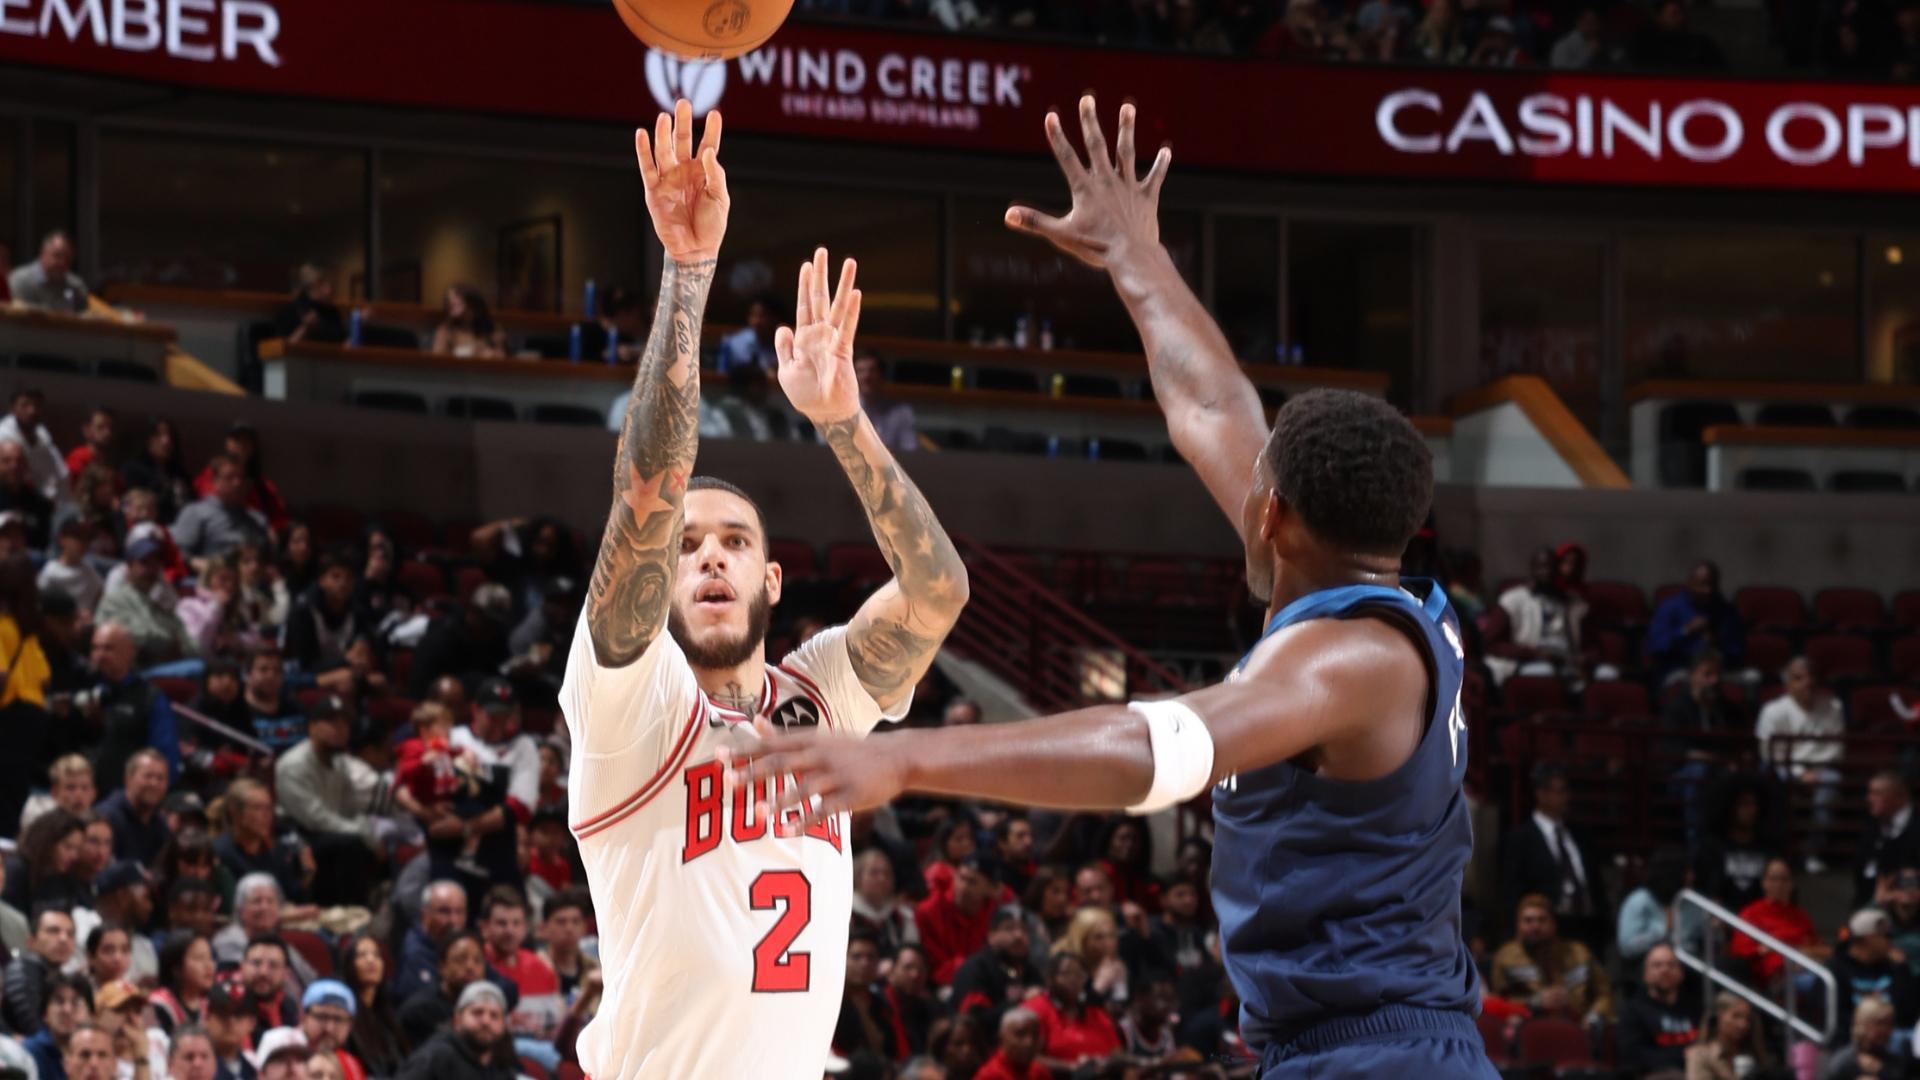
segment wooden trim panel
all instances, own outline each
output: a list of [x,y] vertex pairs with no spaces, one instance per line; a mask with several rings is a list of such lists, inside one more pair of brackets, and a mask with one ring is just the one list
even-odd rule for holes
[[1726,425],[1713,425],[1703,430],[1702,442],[1708,445],[1737,446],[1821,447],[1909,450],[1920,450],[1920,431],[1838,428]]
[[1454,423],[1453,418],[1441,416],[1410,416],[1409,419],[1417,431],[1426,436],[1435,437],[1450,437],[1453,431]]
[[1455,396],[1450,403],[1450,411],[1455,419],[1509,402],[1517,406],[1586,487],[1625,489],[1631,487],[1629,480],[1542,378],[1532,375],[1511,375]]
[[1880,403],[1920,405],[1920,385],[1848,383],[1781,383],[1750,381],[1694,380],[1652,380],[1636,384],[1626,390],[1625,397],[1629,404],[1651,399],[1750,401],[1798,401],[1836,403]]
[[25,328],[69,332],[107,337],[129,338],[166,343],[173,343],[178,337],[173,327],[152,323],[130,323],[111,318],[87,317],[38,309],[0,305],[0,323],[13,324]]

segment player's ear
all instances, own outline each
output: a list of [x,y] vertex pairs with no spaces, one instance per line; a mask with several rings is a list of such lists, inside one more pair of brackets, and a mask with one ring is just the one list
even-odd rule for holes
[[766,565],[766,588],[769,606],[777,605],[781,598],[783,579],[783,568],[779,563],[769,560]]
[[1260,539],[1272,545],[1280,537],[1282,530],[1292,516],[1291,509],[1276,491],[1269,491],[1260,517],[1259,531]]

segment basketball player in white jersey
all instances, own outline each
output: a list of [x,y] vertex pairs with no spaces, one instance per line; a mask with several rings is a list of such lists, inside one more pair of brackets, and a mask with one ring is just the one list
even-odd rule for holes
[[819,1080],[841,1000],[852,891],[845,815],[800,827],[801,814],[765,815],[791,776],[728,789],[725,753],[760,726],[817,727],[858,736],[901,714],[968,597],[964,566],[923,498],[875,433],[860,407],[851,354],[861,304],[850,259],[830,295],[825,251],[802,269],[794,328],[777,332],[778,376],[790,403],[813,422],[847,472],[895,577],[865,602],[849,624],[820,632],[773,667],[764,653],[769,609],[780,597],[782,570],[769,560],[767,526],[757,505],[735,486],[692,475],[696,452],[701,320],[729,211],[725,175],[716,159],[722,120],[711,112],[696,155],[686,101],[635,139],[648,209],[664,249],[665,266],[653,328],[639,365],[615,463],[613,504],[560,697],[574,745],[570,774],[573,822],[593,895],[606,985],[599,1013],[578,1040],[580,1064],[593,1080],[732,1078]]

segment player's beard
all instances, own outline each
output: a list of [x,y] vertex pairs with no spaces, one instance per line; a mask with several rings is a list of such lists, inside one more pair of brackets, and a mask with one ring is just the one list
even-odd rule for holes
[[694,640],[677,605],[670,610],[668,628],[670,635],[680,646],[690,665],[696,669],[727,669],[736,667],[751,659],[765,638],[770,618],[770,598],[764,584],[749,602],[747,628],[741,636],[702,643]]

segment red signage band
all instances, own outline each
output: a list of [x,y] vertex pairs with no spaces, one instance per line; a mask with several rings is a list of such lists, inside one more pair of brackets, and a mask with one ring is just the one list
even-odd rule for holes
[[651,52],[630,35],[611,8],[478,0],[0,0],[0,60],[214,89],[443,109],[641,123],[679,95],[701,108],[722,107],[733,130],[947,148],[1039,153],[1041,116],[1049,107],[1069,107],[1084,89],[1139,102],[1143,149],[1169,141],[1179,164],[1287,175],[1908,192],[1920,185],[1920,90],[1903,86],[1653,78],[1502,70],[1332,66],[1102,50],[791,23],[761,48],[729,61],[694,63]]

